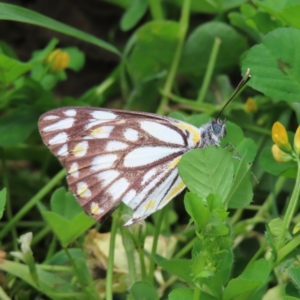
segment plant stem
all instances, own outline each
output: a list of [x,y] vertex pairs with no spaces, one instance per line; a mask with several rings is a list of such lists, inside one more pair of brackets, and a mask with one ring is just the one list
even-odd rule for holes
[[[0,148],[0,153],[2,165],[3,173],[3,185],[6,189],[6,215],[8,220],[11,221],[13,217],[11,206],[10,190],[9,185],[8,175],[6,166],[5,153],[3,148],[1,146]],[[16,228],[14,228],[16,227],[12,228],[11,232],[13,247],[14,251],[17,251],[18,249],[18,242],[17,237],[18,239]]]
[[148,0],[151,13],[152,19],[155,20],[163,20],[165,19],[163,9],[161,3],[163,2],[160,0]]
[[157,222],[155,225],[155,232],[154,232],[152,248],[151,253],[151,257],[149,271],[149,282],[152,283],[153,283],[154,276],[155,262],[154,256],[156,253],[157,245],[162,223],[164,216],[166,208],[165,206],[164,208],[160,210],[158,217]]
[[294,238],[280,249],[278,252],[278,254],[276,264],[279,264],[282,259],[294,250],[300,245],[300,235],[298,235]]
[[113,283],[113,279],[114,259],[115,243],[117,230],[119,218],[118,210],[112,214],[113,219],[112,223],[110,239],[109,253],[108,260],[108,264],[106,278],[106,300],[112,300],[113,298],[113,293],[112,289]]
[[8,222],[7,226],[2,229],[0,233],[0,240],[4,237],[19,220],[35,205],[48,193],[64,178],[65,174],[65,170],[63,169],[44,186],[41,190],[26,203],[12,219]]
[[[185,39],[186,34],[188,29],[189,21],[190,8],[191,0],[184,0],[182,9],[181,16],[179,23],[178,42],[177,47],[176,47],[174,56],[169,72],[163,89],[163,93],[164,95],[168,95],[171,91],[172,87],[176,74],[176,73],[180,60]],[[168,98],[167,96],[163,96],[161,100],[160,105],[157,111],[158,114],[164,114],[166,109],[164,108],[168,106]]]
[[195,287],[193,296],[193,300],[199,300],[201,296],[201,292],[200,288],[196,287]]
[[214,69],[217,57],[221,43],[221,39],[219,38],[215,38],[211,53],[207,67],[204,77],[202,85],[198,94],[197,102],[198,104],[202,103],[207,92],[207,90],[211,81],[211,79]]
[[298,168],[296,181],[295,185],[289,204],[283,220],[283,224],[281,233],[278,240],[277,247],[277,252],[280,249],[284,241],[284,239],[288,230],[293,216],[297,207],[300,191],[300,161],[298,157],[297,162]]

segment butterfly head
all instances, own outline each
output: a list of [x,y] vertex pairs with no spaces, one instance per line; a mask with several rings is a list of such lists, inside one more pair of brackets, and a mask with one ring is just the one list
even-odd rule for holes
[[226,135],[226,125],[225,121],[222,121],[222,120],[218,118],[218,119],[211,121],[211,134],[215,136],[216,138],[220,139],[225,137]]

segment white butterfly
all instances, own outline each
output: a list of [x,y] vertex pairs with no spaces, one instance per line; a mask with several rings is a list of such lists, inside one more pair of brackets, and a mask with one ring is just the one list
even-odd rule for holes
[[219,119],[210,122],[198,128],[187,123],[172,118],[149,113],[82,107],[67,107],[53,110],[41,115],[39,122],[39,129],[44,142],[49,148],[53,154],[57,156],[67,171],[67,179],[69,187],[85,211],[97,220],[101,219],[105,214],[112,210],[122,201],[134,210],[132,218],[124,225],[130,225],[145,218],[156,211],[162,208],[174,197],[186,187],[178,174],[177,165],[182,155],[192,149],[205,147],[209,145],[219,146],[221,140],[226,134],[226,124]]

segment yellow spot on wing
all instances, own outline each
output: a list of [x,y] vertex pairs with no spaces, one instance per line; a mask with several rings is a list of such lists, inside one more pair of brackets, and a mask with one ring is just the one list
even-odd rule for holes
[[164,203],[169,201],[179,193],[185,186],[183,182],[184,181],[180,181],[170,192],[168,196],[164,201]]
[[80,186],[77,191],[77,192],[80,197],[84,197],[84,195],[86,192],[88,188],[85,186]]
[[77,155],[81,152],[85,151],[85,148],[80,144],[79,144],[75,146],[73,150],[73,154],[76,155]]
[[168,164],[167,168],[170,169],[174,168],[175,167],[176,167],[179,162],[181,158],[181,156],[176,158],[172,161],[172,162]]
[[156,201],[155,199],[151,199],[153,200],[149,200],[147,204],[146,202],[145,208],[146,210],[153,209]]
[[196,144],[200,141],[200,134],[198,130],[193,126],[188,124],[180,123],[174,123],[172,124],[178,127],[178,128],[187,130],[191,133],[193,142]]
[[101,127],[99,127],[91,131],[91,135],[94,136],[101,133],[105,132],[105,129]]
[[93,202],[92,203],[90,209],[92,214],[99,215],[101,213],[100,208],[98,204],[99,203]]

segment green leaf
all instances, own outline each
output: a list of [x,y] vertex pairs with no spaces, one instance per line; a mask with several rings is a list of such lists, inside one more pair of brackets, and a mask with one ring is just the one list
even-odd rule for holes
[[33,65],[29,63],[23,63],[17,60],[0,53],[0,82],[1,82],[6,84],[11,83],[19,77],[29,71],[33,68]]
[[288,271],[288,273],[291,278],[298,289],[300,289],[300,266],[293,268],[289,268]]
[[125,31],[132,29],[140,20],[143,17],[147,10],[148,6],[148,1],[140,0],[132,0],[131,4],[126,11],[122,17],[121,22],[121,28],[124,32]]
[[271,270],[268,261],[261,259],[256,261],[246,268],[246,270],[238,277],[229,281],[229,282],[223,293],[223,298],[221,298],[225,300],[234,299],[246,299],[259,287],[264,284],[266,280],[267,280]]
[[180,176],[190,191],[197,194],[204,199],[210,194],[218,194],[222,196],[222,200],[225,200],[229,192],[233,177],[234,169],[232,157],[228,150],[221,148],[217,148],[214,146],[210,146],[203,149],[198,149],[192,150],[186,154],[184,154],[179,163],[178,168]]
[[0,20],[9,20],[18,22],[22,22],[35,25],[46,28],[77,38],[95,45],[107,50],[120,56],[120,52],[112,45],[92,35],[86,33],[82,31],[69,26],[50,18],[25,8],[20,7],[15,5],[0,3]]
[[162,267],[164,269],[174,274],[182,279],[188,283],[192,284],[193,282],[191,276],[192,270],[191,265],[191,261],[183,259],[173,259],[169,260],[166,260],[158,262],[158,265]]
[[6,188],[3,188],[0,192],[0,220],[2,217],[4,212],[6,201],[6,194],[7,196]]
[[196,28],[189,36],[185,46],[180,66],[180,71],[186,73],[198,76],[202,76],[205,73],[215,38],[221,39],[221,43],[215,65],[214,72],[219,72],[227,70],[234,65],[238,65],[241,55],[247,48],[246,40],[237,31],[227,24],[219,22],[208,22]]
[[300,97],[300,61],[297,50],[300,46],[300,30],[292,28],[278,28],[267,35],[264,39],[262,44],[252,47],[243,61],[242,66],[243,72],[245,72],[247,68],[250,68],[252,77],[248,84],[248,85],[270,97],[291,102],[296,102]]
[[[0,269],[13,275],[21,279],[25,282],[37,289],[40,289],[43,293],[47,295],[52,299],[62,299],[64,293],[69,293],[74,292],[73,287],[70,281],[63,279],[55,274],[45,271],[37,264],[37,271],[39,279],[39,288],[31,278],[28,266],[20,263],[5,260],[1,260]],[[80,293],[78,293],[78,300],[80,297]],[[70,299],[77,299],[75,298],[67,298]]]
[[178,37],[179,27],[178,23],[171,21],[154,21],[148,23],[141,27],[139,29],[136,34],[136,43],[129,60],[130,64],[129,67],[130,73],[135,82],[138,83],[154,77],[163,71],[168,69],[173,59],[175,49],[176,49]]
[[259,158],[259,162],[262,168],[267,172],[274,175],[278,176],[278,175],[286,177],[295,178],[296,178],[297,172],[297,165],[295,161],[293,161],[282,163],[277,162],[274,158],[271,151],[271,147],[267,147],[265,148],[264,148]]
[[83,67],[85,63],[85,54],[76,47],[69,47],[67,48],[63,48],[62,51],[68,53],[70,58],[70,61],[67,68],[77,72],[81,70]]
[[295,3],[295,4],[284,8],[280,13],[281,18],[286,22],[289,26],[294,27],[299,29],[300,27],[300,22],[299,18],[300,12],[300,5],[299,3]]
[[[169,295],[168,296],[168,300],[183,300],[181,299],[189,300],[193,300],[194,291],[192,289],[184,288],[176,288],[178,289],[173,289]],[[201,292],[201,296],[202,298],[202,294]]]
[[35,128],[37,128],[37,122],[40,114],[32,108],[26,107],[20,107],[16,109],[5,115],[0,118],[0,146],[10,146],[15,145],[24,141],[25,141]]
[[203,201],[198,195],[190,192],[185,194],[184,201],[185,208],[188,213],[191,217],[195,223],[198,231],[202,230],[203,228],[206,224],[209,218],[209,210],[204,206]]
[[[33,65],[29,63],[23,63],[17,60],[0,53],[0,82],[7,84],[11,83],[19,77],[27,72],[33,68]],[[1,7],[1,2],[0,5]]]
[[[253,162],[257,152],[257,147],[255,143],[252,139],[246,138],[244,136],[243,132],[241,128],[235,124],[227,120],[226,125],[226,132],[227,132],[226,136],[222,139],[221,144],[223,147],[227,145],[228,145],[229,150],[232,145],[235,149],[232,149],[232,155],[237,157],[241,156],[242,157],[249,163]],[[236,153],[235,148],[237,151],[239,153]]]
[[61,216],[70,221],[75,217],[82,212],[82,209],[71,192],[67,191],[64,187],[62,187],[58,189],[52,194],[51,201],[51,208],[53,212]]
[[131,294],[135,300],[159,300],[159,298],[156,290],[153,286],[148,283],[144,282],[140,281],[142,282],[135,282],[131,288],[131,290],[130,288]]
[[251,178],[250,166],[248,162],[243,157],[238,165],[238,169],[236,170],[234,179],[227,200],[226,198],[226,203],[228,203],[228,208],[241,208],[246,206],[250,204],[253,198],[253,194]]
[[59,239],[63,247],[66,247],[95,223],[94,219],[86,215],[85,212],[82,212],[75,217],[72,221],[69,221],[57,214],[53,212],[41,212]]

